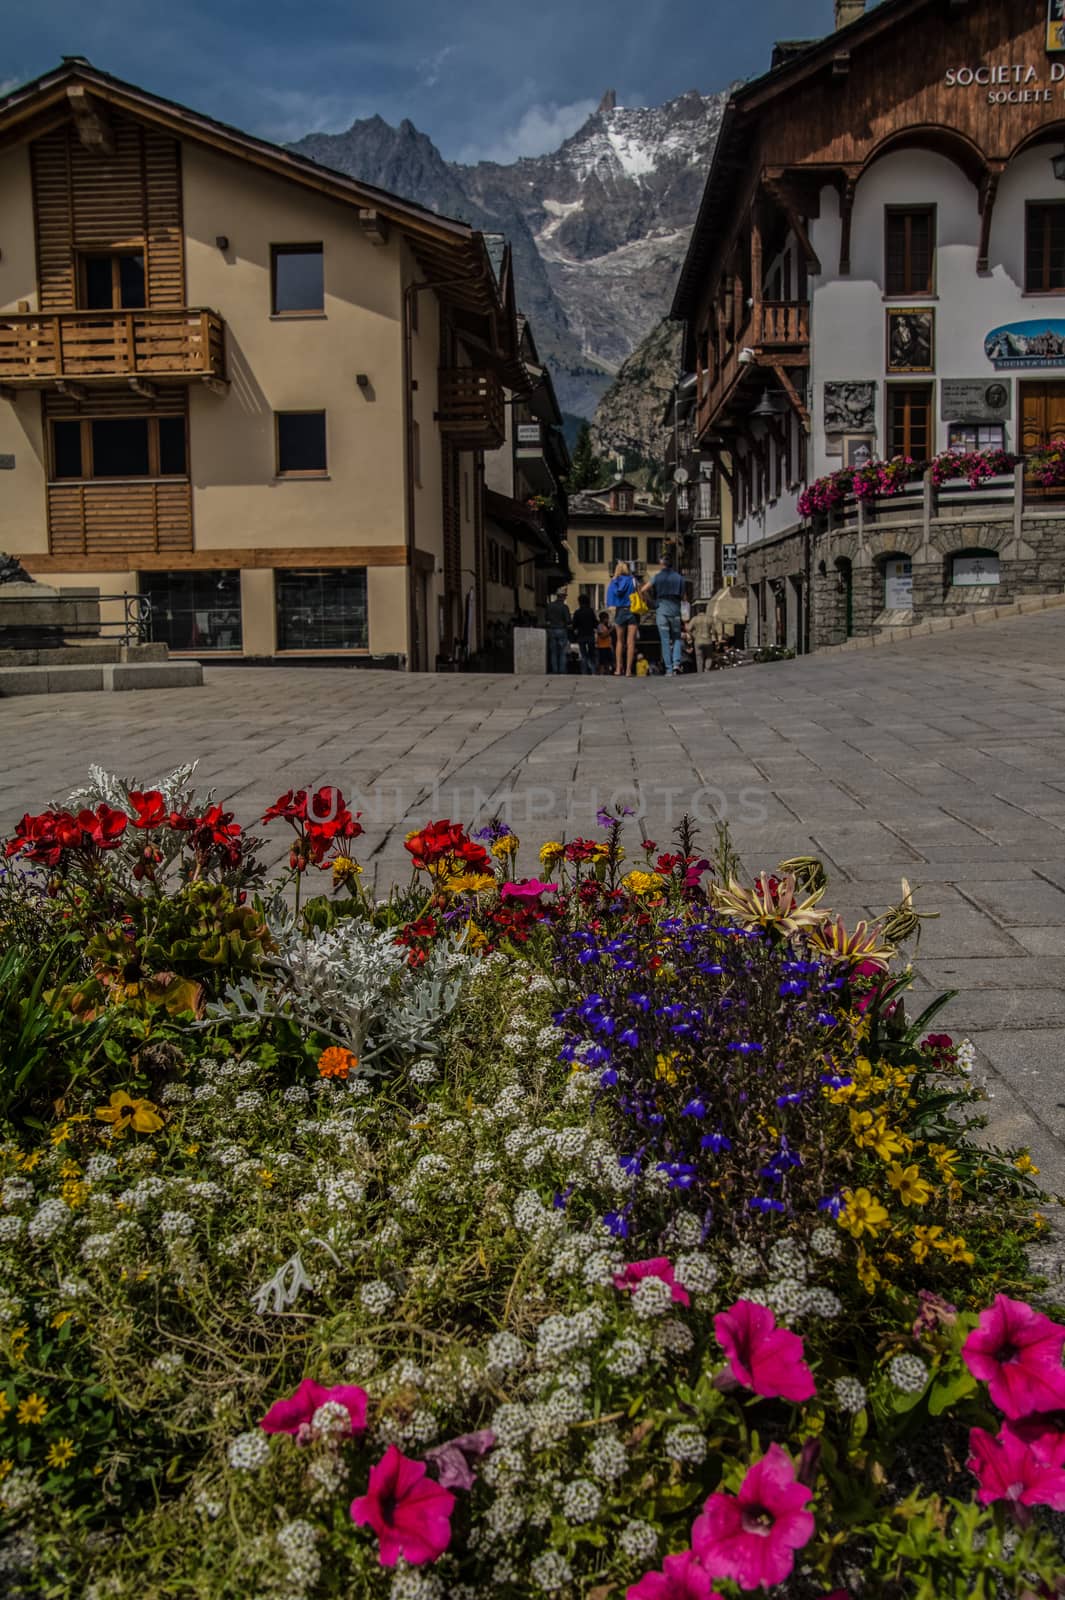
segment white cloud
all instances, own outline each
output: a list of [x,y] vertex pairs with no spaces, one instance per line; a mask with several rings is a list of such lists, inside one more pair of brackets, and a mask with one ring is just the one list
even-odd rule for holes
[[419,81],[419,86],[423,88],[432,88],[439,82],[445,65],[448,60],[455,52],[455,45],[447,45],[418,63]]
[[552,103],[537,103],[527,108],[513,127],[501,131],[495,136],[467,145],[456,156],[461,161],[491,160],[507,164],[523,156],[537,156],[554,150],[580,127],[595,110],[598,103],[597,99],[583,99],[563,105]]

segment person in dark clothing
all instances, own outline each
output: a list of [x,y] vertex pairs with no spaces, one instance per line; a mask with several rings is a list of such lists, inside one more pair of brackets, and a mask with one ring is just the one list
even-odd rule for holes
[[570,632],[572,617],[566,602],[566,590],[562,588],[546,606],[545,617],[547,629],[548,657],[548,673],[563,676],[566,672]]
[[657,574],[641,588],[643,594],[655,606],[657,624],[661,642],[663,664],[667,675],[677,675],[681,663],[683,651],[681,632],[681,603],[686,587],[685,580],[674,568],[668,555],[663,555]]
[[580,652],[580,670],[583,675],[595,675],[596,633],[599,619],[586,593],[578,596],[578,605],[572,619],[573,633]]

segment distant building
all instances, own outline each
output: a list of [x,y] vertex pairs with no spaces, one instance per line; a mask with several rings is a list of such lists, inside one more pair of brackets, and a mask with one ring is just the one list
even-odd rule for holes
[[813,483],[831,500],[830,474],[904,457],[922,469],[939,454],[995,450],[1027,455],[1065,431],[1065,43],[1043,0],[978,0],[946,8],[937,0],[885,0],[865,13],[861,0],[838,0],[836,32],[823,40],[778,45],[770,71],[731,95],[672,310],[686,325],[685,361],[697,372],[694,442],[720,459],[730,480],[740,564],[751,588],[753,638],[805,649],[1065,586],[1065,509],[1029,476],[1021,505],[1012,468],[986,487],[917,481],[900,497],[853,498],[802,517],[798,497]]
[[692,601],[708,600],[722,581],[722,544],[731,542],[731,494],[728,481],[730,475],[728,458],[696,441],[694,429],[697,377],[693,373],[682,376],[670,395],[662,418],[664,475],[667,485],[663,508],[663,534],[676,542],[678,567],[690,581]]
[[[667,542],[662,530],[662,506],[645,499],[638,499],[638,487],[623,476],[619,476],[603,489],[571,494],[568,507],[568,543],[571,562],[573,596],[587,592],[595,609],[603,609],[605,594],[617,561],[627,561],[634,574],[641,575],[660,558]],[[675,549],[675,541],[669,541],[671,549]]]

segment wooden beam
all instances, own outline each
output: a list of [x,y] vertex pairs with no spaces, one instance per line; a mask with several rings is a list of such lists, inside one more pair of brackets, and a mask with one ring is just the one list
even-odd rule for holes
[[79,139],[83,147],[96,154],[111,156],[115,154],[115,141],[112,125],[102,104],[82,85],[70,85],[66,91],[68,103],[73,114]]
[[848,275],[850,271],[851,233],[852,215],[857,179],[857,175],[845,174],[840,199],[841,231],[840,242],[839,275]]
[[804,220],[800,215],[792,199],[778,183],[772,182],[765,185],[767,192],[784,213],[802,251],[809,269],[819,275],[822,269],[820,260],[811,244]]
[[811,431],[811,423],[810,414],[800,398],[789,376],[783,366],[778,363],[773,363],[773,370],[800,420],[803,428],[808,435]]
[[[152,552],[135,549],[93,554],[19,554],[19,558],[30,573],[48,573],[145,570],[289,569],[307,567],[331,568],[356,566],[401,568],[408,565],[406,545],[289,548],[224,548],[174,552]],[[416,551],[415,564],[424,567],[425,555]]]
[[979,207],[981,219],[977,263],[977,273],[986,273],[989,269],[989,242],[996,196],[1002,168],[997,164],[986,168],[979,185]]
[[157,386],[151,382],[141,377],[133,376],[128,379],[128,385],[131,391],[146,398],[152,399],[156,398],[158,391]]
[[387,219],[382,216],[380,212],[373,208],[360,207],[358,211],[358,220],[365,234],[375,246],[387,245],[389,234]]
[[83,403],[87,398],[87,389],[82,385],[63,378],[55,380],[55,387],[58,392],[79,403]]

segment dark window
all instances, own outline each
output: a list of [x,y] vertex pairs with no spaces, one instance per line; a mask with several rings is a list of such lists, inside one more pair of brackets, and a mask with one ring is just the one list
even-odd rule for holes
[[326,417],[324,411],[307,412],[280,412],[276,414],[277,426],[277,468],[279,475],[322,473],[326,472]]
[[364,649],[368,647],[366,568],[285,571],[276,572],[277,641],[279,650],[322,649]]
[[889,457],[905,456],[919,462],[927,461],[932,453],[932,384],[913,385],[889,384],[887,388],[887,440]]
[[1065,201],[1029,203],[1026,209],[1026,253],[1025,286],[1027,292],[1059,291],[1065,288]]
[[888,295],[919,295],[932,293],[935,240],[935,207],[905,208],[887,207],[885,213],[885,290]]
[[84,307],[88,309],[128,309],[143,308],[146,303],[146,286],[144,254],[135,252],[118,254],[93,254],[82,256],[83,292]]
[[151,602],[152,639],[167,644],[171,650],[217,651],[239,651],[242,647],[240,573],[232,569],[206,571],[153,572],[140,574],[140,590]]
[[185,420],[183,416],[158,418],[159,454],[159,475],[171,475],[184,476],[187,470]]
[[612,541],[612,559],[614,563],[621,561],[632,562],[638,559],[638,540],[634,537],[614,537]]
[[53,425],[53,447],[54,477],[59,478],[79,478],[83,476],[82,457],[81,423],[77,421],[56,421]]
[[653,537],[647,539],[647,560],[648,564],[657,563],[661,560],[663,548],[665,544],[665,539]]
[[321,312],[324,308],[323,250],[320,244],[296,246],[274,246],[272,251],[273,281],[272,311],[276,315],[295,313]]
[[585,564],[602,564],[604,559],[604,537],[590,536],[578,536],[578,559]]
[[111,477],[149,476],[150,471],[149,438],[149,419],[145,417],[95,420],[91,423],[92,457],[92,477]]

